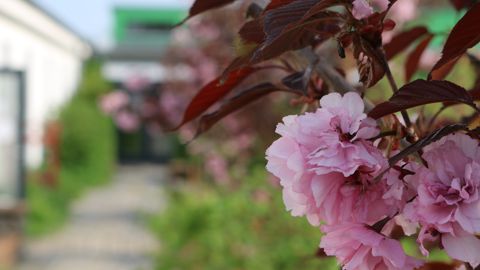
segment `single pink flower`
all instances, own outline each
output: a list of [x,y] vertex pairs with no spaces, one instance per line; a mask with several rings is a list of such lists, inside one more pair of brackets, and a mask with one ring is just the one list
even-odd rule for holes
[[[468,237],[480,232],[480,150],[478,141],[461,133],[447,136],[425,148],[422,156],[429,168],[422,166],[416,170],[416,174],[406,177],[415,179],[419,182],[417,198],[405,208],[405,214],[409,219],[419,222],[422,228],[418,241],[422,243],[429,238],[427,233],[432,231],[442,234],[442,241],[453,242],[453,237],[463,240],[473,248],[480,245],[475,241]],[[465,260],[465,256],[459,257],[460,253],[453,248],[445,246],[445,250],[451,257],[461,260]],[[480,253],[467,259],[469,263],[478,265],[480,261]],[[424,254],[429,252],[422,250]]]
[[322,238],[320,245],[324,250],[327,255],[336,256],[338,260],[342,265],[344,270],[406,270],[413,269],[420,266],[422,262],[406,255],[399,242],[376,232],[363,224],[349,223],[331,226],[322,226],[322,230],[326,233]]
[[339,172],[346,176],[351,175],[361,166],[373,171],[378,170],[381,166],[377,160],[384,158],[368,139],[376,136],[379,132],[376,122],[364,113],[364,104],[360,96],[356,93],[347,93],[343,97],[336,92],[323,97],[320,101],[321,108],[315,112],[297,116],[289,116],[284,118],[284,123],[277,126],[277,133],[285,137],[291,138],[298,144],[309,170],[313,171],[317,174],[327,174],[331,172]]
[[[374,178],[389,164],[379,149],[366,139],[373,137],[379,133],[374,120],[366,117],[363,112],[364,106],[359,94],[349,93],[344,96],[337,94],[330,94],[322,98],[320,102],[322,107],[315,112],[302,115],[285,117],[283,122],[277,126],[277,133],[283,136],[273,143],[267,150],[267,170],[279,178],[283,189],[284,202],[288,210],[295,216],[306,216],[313,225],[317,225],[323,220],[329,224],[348,221],[372,223],[399,210],[395,196],[383,198],[390,190],[389,181],[385,180],[378,181]],[[385,176],[391,177],[389,173]]]

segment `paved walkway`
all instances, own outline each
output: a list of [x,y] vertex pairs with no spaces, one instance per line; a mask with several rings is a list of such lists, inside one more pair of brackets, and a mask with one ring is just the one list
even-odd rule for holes
[[91,191],[73,205],[71,220],[64,229],[53,235],[26,243],[24,254],[24,263],[20,265],[19,270],[151,270],[153,260],[152,255],[158,248],[158,243],[145,227],[141,214],[158,212],[163,204],[160,184],[165,176],[165,168],[154,165],[143,165],[141,166],[128,166],[120,167],[114,181],[108,185]]

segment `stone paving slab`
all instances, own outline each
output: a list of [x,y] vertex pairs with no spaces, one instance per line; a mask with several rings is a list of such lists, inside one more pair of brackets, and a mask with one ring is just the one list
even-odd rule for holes
[[149,233],[144,224],[144,214],[159,212],[164,205],[161,186],[166,176],[166,168],[156,165],[119,166],[116,177],[110,184],[90,191],[73,204],[71,217],[64,229],[52,235],[48,235],[41,239],[27,241],[23,255],[24,259],[18,270],[153,270],[153,254],[158,251],[159,245],[154,236]]

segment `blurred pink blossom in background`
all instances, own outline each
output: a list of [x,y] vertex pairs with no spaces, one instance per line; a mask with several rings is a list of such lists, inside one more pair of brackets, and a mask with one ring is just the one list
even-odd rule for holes
[[389,13],[389,16],[398,24],[402,24],[406,22],[410,21],[414,19],[418,16],[418,8],[419,0],[398,0],[392,7]]
[[122,130],[126,132],[133,132],[138,130],[140,126],[140,120],[137,115],[134,114],[126,110],[122,110],[115,115],[114,118],[116,125]]
[[129,104],[129,97],[125,92],[116,90],[103,96],[100,101],[100,106],[103,112],[107,114],[111,115],[117,112]]
[[376,0],[371,3],[367,0],[354,0],[353,2],[353,6],[352,15],[357,19],[363,19],[371,15],[376,11],[381,12],[385,11],[388,8],[389,2],[388,0]]
[[220,184],[226,184],[230,182],[229,168],[227,160],[220,154],[214,152],[207,155],[206,158],[205,168],[207,172],[211,175],[216,182]]
[[150,85],[150,84],[149,80],[141,76],[133,76],[126,81],[125,85],[126,89],[130,91],[135,92],[141,91],[146,89],[146,87]]

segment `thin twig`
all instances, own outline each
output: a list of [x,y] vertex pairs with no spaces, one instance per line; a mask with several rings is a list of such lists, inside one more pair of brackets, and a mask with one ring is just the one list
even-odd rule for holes
[[429,122],[428,127],[431,128],[433,124],[438,117],[447,107],[448,106],[443,106],[435,113],[434,117],[433,115]]
[[[378,49],[379,53],[377,54],[379,59],[381,60],[383,66],[388,80],[393,92],[395,93],[398,91],[398,87],[396,83],[394,78],[387,60],[386,61],[386,56],[384,50],[382,49]],[[402,109],[401,114],[407,128],[411,127],[412,123],[407,112],[403,110]]]
[[397,131],[395,130],[389,130],[391,131],[386,131],[382,132],[378,135],[370,139],[372,141],[374,141],[380,138],[386,137],[389,136],[393,136],[397,135]]
[[340,75],[338,71],[334,69],[330,64],[321,57],[310,49],[303,49],[302,52],[306,58],[311,62],[309,63],[314,63],[315,70],[322,79],[329,85],[331,89],[335,89],[335,91],[344,94],[348,92],[357,92],[355,88],[351,85]]

